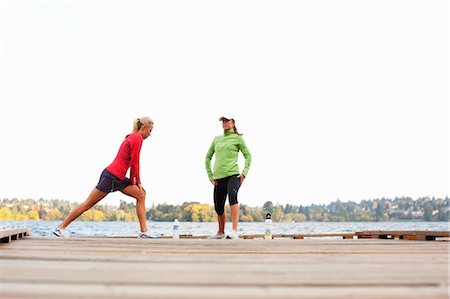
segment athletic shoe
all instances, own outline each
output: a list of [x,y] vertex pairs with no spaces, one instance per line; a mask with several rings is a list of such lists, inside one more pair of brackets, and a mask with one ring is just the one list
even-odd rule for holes
[[217,233],[214,235],[207,238],[210,239],[225,239],[226,237],[227,236],[223,233]]
[[57,226],[54,230],[53,233],[55,236],[60,237],[65,237],[65,238],[69,237],[69,236],[65,229],[63,229]]
[[232,230],[232,232],[226,236],[228,237],[226,238],[235,239],[239,239],[239,238],[238,234],[236,230]]
[[144,232],[140,232],[137,237],[140,238],[151,238],[153,239],[160,238],[160,235],[154,234],[149,233],[148,230]]

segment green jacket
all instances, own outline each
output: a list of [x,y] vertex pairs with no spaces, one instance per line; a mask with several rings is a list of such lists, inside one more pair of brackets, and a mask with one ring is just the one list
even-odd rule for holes
[[[251,155],[246,145],[242,136],[235,133],[231,130],[225,131],[223,135],[217,136],[214,139],[206,155],[205,162],[206,169],[209,179],[219,179],[239,174],[239,168],[237,163],[239,150],[241,151],[245,159],[245,165],[242,172],[246,177],[251,163]],[[211,159],[215,153],[215,159],[213,171],[211,171]]]

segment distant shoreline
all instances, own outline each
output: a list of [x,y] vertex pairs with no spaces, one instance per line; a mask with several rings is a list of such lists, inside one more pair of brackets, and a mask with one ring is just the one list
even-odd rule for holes
[[[392,199],[383,198],[379,199],[363,200],[358,203],[351,201],[344,202],[337,200],[327,205],[323,204],[319,205],[314,204],[307,205],[275,204],[271,201],[266,201],[262,207],[251,207],[240,203],[240,222],[260,222],[264,221],[266,213],[271,213],[273,221],[280,222],[305,222],[309,221],[320,222],[379,222],[402,221],[418,221],[445,222],[450,220],[450,198],[421,197],[415,200],[409,197],[401,197]],[[16,199],[1,199],[0,204],[0,220],[6,221],[19,220],[42,220],[51,221],[62,220],[78,203],[55,199],[48,200],[44,199],[35,200],[31,199],[22,200]],[[161,204],[149,206],[146,214],[146,218],[156,222],[172,221],[176,219],[186,222],[215,222],[217,218],[213,205],[196,202],[185,202],[181,205]],[[85,221],[123,221],[128,222],[137,221],[134,203],[129,203],[121,201],[119,207],[103,204],[99,204],[84,213],[78,220]],[[226,212],[229,217],[229,207],[227,203]]]

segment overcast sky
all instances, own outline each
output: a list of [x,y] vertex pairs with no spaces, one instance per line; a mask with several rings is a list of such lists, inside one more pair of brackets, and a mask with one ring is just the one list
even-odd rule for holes
[[[148,205],[160,203],[181,204],[186,201],[212,202],[212,186],[205,171],[204,158],[214,136],[222,134],[220,115],[227,112],[236,114],[236,123],[253,155],[253,163],[239,194],[240,203],[261,207],[268,199],[275,203],[303,205],[328,203],[337,199],[344,201],[403,196],[448,196],[449,175],[449,1],[338,1],[175,1],[0,1],[0,198],[62,199],[82,202],[96,184],[103,169],[112,162],[125,135],[131,131],[133,118],[149,115],[156,122],[152,136],[144,142],[141,153],[141,177],[148,194]],[[119,199],[133,200],[115,192],[101,202],[118,205]]]

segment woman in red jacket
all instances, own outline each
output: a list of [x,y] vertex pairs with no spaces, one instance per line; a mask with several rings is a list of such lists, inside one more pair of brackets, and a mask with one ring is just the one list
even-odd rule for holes
[[[97,185],[91,192],[85,202],[75,207],[63,221],[54,229],[53,234],[59,237],[69,237],[65,230],[68,225],[86,211],[90,209],[110,192],[120,191],[123,193],[136,199],[136,210],[140,225],[140,232],[138,237],[152,237],[148,232],[146,221],[146,211],[145,204],[146,192],[141,183],[140,176],[140,167],[139,162],[140,152],[143,140],[150,136],[153,128],[153,122],[151,118],[147,117],[134,119],[133,128],[133,132],[127,136],[121,145],[117,155],[113,162],[103,170]],[[130,178],[125,177],[129,168],[130,170]]]

